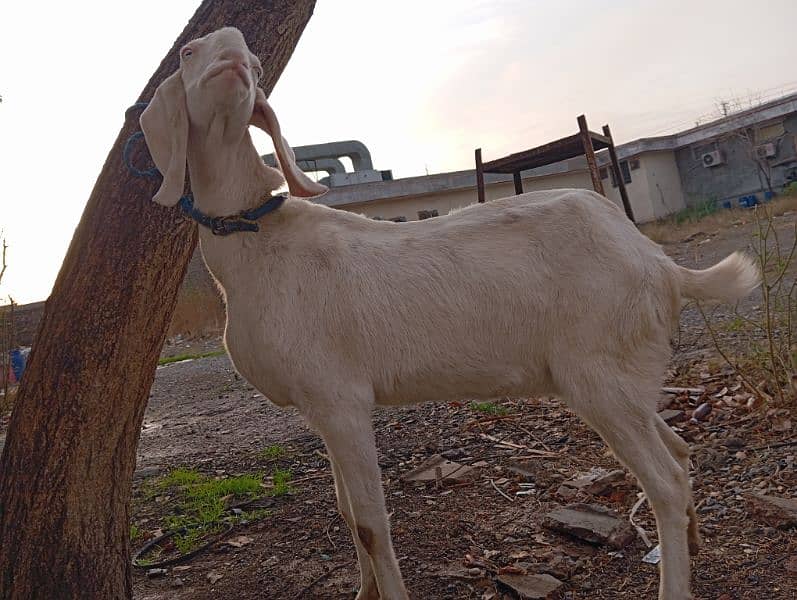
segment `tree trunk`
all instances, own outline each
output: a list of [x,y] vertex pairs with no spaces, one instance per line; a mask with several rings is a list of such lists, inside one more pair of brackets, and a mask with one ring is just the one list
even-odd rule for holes
[[[122,163],[122,145],[138,127],[138,113],[128,115],[95,185],[70,246],[46,308],[15,405],[0,465],[0,599],[132,598],[129,538],[129,501],[139,433],[156,366],[186,267],[196,244],[196,226],[173,210],[167,210],[150,202],[157,183],[132,177]],[[144,90],[140,99],[149,100],[160,82],[178,67],[178,49],[186,42],[228,24],[240,28],[251,50],[262,59],[265,72],[262,84],[268,94],[279,77],[313,11],[315,0],[204,0]],[[148,43],[144,30],[131,43]],[[145,160],[146,152],[139,150],[138,161]]]

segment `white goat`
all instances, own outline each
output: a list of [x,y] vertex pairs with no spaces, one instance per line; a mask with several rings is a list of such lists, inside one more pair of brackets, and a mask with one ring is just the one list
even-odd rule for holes
[[600,435],[641,484],[655,513],[662,552],[661,600],[689,599],[689,547],[696,550],[700,538],[688,478],[688,445],[656,415],[656,401],[683,297],[735,301],[752,291],[760,278],[751,261],[736,253],[704,272],[679,267],[631,224],[620,209],[603,197],[583,189],[529,193],[469,207],[445,217],[403,224],[376,221],[295,198],[316,195],[326,190],[301,173],[262,90],[257,87],[261,67],[238,30],[227,27],[189,43],[181,50],[181,68],[161,84],[140,122],[153,158],[165,178],[155,200],[170,207],[181,197],[187,161],[196,208],[211,216],[233,215],[256,206],[283,182],[280,172],[264,165],[250,139],[249,123],[270,133],[292,197],[279,210],[260,220],[260,231],[217,236],[200,226],[201,253],[225,294],[227,308],[226,345],[237,370],[277,406],[294,406],[325,440],[333,471],[339,508],[353,534],[361,573],[360,599],[400,600],[408,598],[391,543],[371,420],[373,406],[502,396],[557,395]]

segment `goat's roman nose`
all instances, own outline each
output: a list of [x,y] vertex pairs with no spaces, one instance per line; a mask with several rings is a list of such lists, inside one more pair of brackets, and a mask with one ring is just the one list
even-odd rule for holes
[[241,50],[232,48],[228,48],[221,51],[220,58],[223,60],[229,60],[236,63],[245,65],[247,63],[247,59],[246,54]]

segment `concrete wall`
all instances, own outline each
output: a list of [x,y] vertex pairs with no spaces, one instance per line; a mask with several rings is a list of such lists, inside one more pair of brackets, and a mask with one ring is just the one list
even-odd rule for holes
[[[727,134],[714,139],[700,142],[676,150],[676,159],[687,205],[693,205],[706,201],[734,201],[741,196],[763,192],[766,188],[765,180],[749,153],[749,144],[733,134]],[[791,174],[797,175],[797,153],[795,149],[795,135],[797,131],[797,113],[756,127],[760,130],[754,145],[770,142],[777,144],[777,155],[769,160],[773,187],[776,191],[784,186]],[[703,166],[700,159],[703,152],[719,149],[724,154],[725,164],[709,168]]]
[[[636,221],[640,223],[658,219],[683,209],[685,205],[679,174],[673,151],[646,151],[627,159],[622,159],[621,163],[634,159],[639,161],[639,168],[630,171],[631,182],[625,184]],[[622,206],[618,188],[613,186],[611,177],[607,176],[603,181],[604,189],[608,198]],[[604,158],[601,162],[601,167],[609,170],[610,166]]]
[[[441,217],[451,211],[477,202],[477,192],[475,187],[450,190],[445,190],[424,194],[382,199],[368,202],[342,205],[340,208],[370,217],[380,217],[386,219],[404,217],[408,220],[418,220],[418,211],[436,209]],[[591,189],[591,181],[587,171],[572,171],[572,172],[548,176],[523,179],[524,191],[535,191],[560,188],[582,188]],[[495,199],[514,195],[514,185],[510,181],[485,185],[485,194],[488,201]]]
[[659,219],[682,210],[686,206],[680,177],[673,150],[663,152],[652,152],[640,156],[640,170],[645,171],[647,188],[646,193],[647,201],[650,208],[650,220]]

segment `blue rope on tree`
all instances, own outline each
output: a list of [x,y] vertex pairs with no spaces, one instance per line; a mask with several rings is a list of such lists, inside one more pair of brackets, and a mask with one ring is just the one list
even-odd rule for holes
[[[158,169],[154,167],[144,170],[138,169],[132,162],[132,153],[136,142],[144,136],[143,132],[137,131],[130,136],[125,143],[123,150],[123,159],[124,163],[128,169],[134,176],[153,180],[161,178],[162,176]],[[128,108],[125,112],[126,119],[130,112],[136,110],[142,110],[148,106],[148,102],[138,102]]]
[[136,141],[144,137],[143,132],[139,131],[131,135],[126,142],[123,151],[123,160],[129,171],[135,176],[150,179],[157,179],[161,178],[161,174],[156,167],[144,170],[140,170],[133,164],[131,155]]

